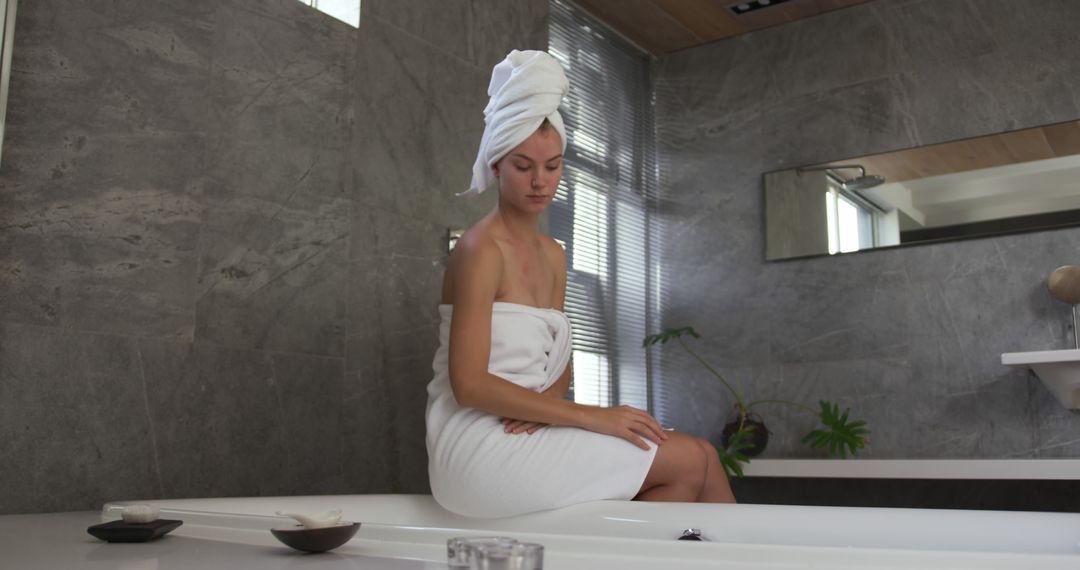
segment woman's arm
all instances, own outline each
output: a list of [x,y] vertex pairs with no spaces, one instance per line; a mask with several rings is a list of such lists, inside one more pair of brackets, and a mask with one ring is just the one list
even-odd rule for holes
[[449,368],[451,385],[456,399],[460,405],[475,408],[494,414],[532,421],[565,425],[580,425],[583,421],[584,410],[575,404],[548,398],[491,374],[487,370],[490,357],[492,306],[503,270],[502,253],[493,241],[477,235],[462,236],[455,250],[451,265],[453,315],[450,331]]
[[503,269],[502,253],[494,242],[481,236],[466,234],[457,244],[451,259],[453,316],[450,329],[449,373],[453,393],[459,405],[474,408],[499,416],[540,423],[573,426],[624,438],[644,449],[649,448],[641,438],[646,438],[658,443],[667,437],[658,423],[647,412],[624,406],[613,408],[597,408],[543,395],[491,374],[487,370],[490,357],[492,308]]

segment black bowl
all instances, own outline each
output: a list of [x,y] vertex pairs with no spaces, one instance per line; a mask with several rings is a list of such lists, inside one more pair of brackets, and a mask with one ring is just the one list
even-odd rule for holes
[[343,545],[355,535],[361,526],[359,522],[350,523],[344,522],[334,526],[308,529],[300,525],[290,528],[277,528],[271,529],[272,534],[282,543],[297,550],[316,553],[328,551]]

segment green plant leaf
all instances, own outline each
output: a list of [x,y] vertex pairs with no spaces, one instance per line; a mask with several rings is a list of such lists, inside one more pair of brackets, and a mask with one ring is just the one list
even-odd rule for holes
[[699,340],[701,337],[692,327],[688,327],[666,329],[660,333],[649,335],[643,340],[643,347],[648,347],[658,343],[665,344],[670,341],[683,336],[689,336]]
[[853,456],[866,445],[866,436],[870,432],[865,426],[867,422],[860,420],[848,421],[850,409],[846,409],[841,413],[838,405],[823,400],[819,402],[820,407],[819,418],[826,429],[816,429],[811,431],[802,439],[803,443],[815,448],[824,448],[829,456],[846,458],[848,453]]
[[743,464],[750,464],[750,458],[743,452],[755,446],[751,440],[752,434],[755,428],[751,425],[745,425],[729,437],[726,447],[717,447],[721,464],[728,477],[736,476],[743,477]]

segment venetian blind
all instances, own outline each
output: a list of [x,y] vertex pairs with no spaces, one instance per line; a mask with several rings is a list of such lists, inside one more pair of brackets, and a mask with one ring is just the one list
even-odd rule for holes
[[659,320],[653,256],[658,249],[651,222],[656,202],[656,168],[649,66],[645,56],[569,2],[552,0],[550,8],[549,52],[562,63],[571,87],[560,109],[568,133],[562,181],[550,209],[549,225],[552,236],[565,243],[568,259],[568,280],[565,309],[575,328],[573,343],[574,398],[578,402],[604,406],[626,404],[645,409],[652,409],[650,381],[656,351],[643,350],[642,338],[654,331]]

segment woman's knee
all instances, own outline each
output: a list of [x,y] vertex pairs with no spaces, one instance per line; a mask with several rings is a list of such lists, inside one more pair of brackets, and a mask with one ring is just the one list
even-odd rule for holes
[[667,479],[666,483],[680,483],[692,486],[704,483],[704,479],[708,460],[697,438],[679,433],[673,433],[671,437],[662,444],[658,450],[654,465],[661,478]]
[[695,438],[696,442],[703,450],[707,462],[710,467],[715,464],[719,465],[720,462],[719,453],[716,447],[709,441],[703,438]]

